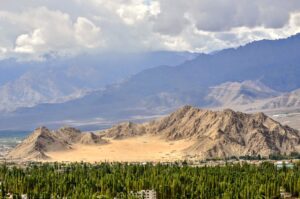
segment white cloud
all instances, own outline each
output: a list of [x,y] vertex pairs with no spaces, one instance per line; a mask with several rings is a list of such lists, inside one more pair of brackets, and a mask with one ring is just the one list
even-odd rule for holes
[[[71,16],[60,11],[54,10],[50,10],[45,7],[38,7],[40,8],[31,9],[18,13],[7,12],[5,11],[0,11],[0,25],[2,21],[10,22],[6,25],[7,29],[3,31],[5,36],[5,32],[13,32],[12,36],[9,36],[12,43],[13,43],[8,51],[11,57],[12,56],[28,59],[41,59],[46,54],[53,53],[60,56],[71,55],[95,48],[99,46],[102,39],[100,33],[100,27],[98,27],[91,21],[83,17],[79,17],[73,20]],[[10,30],[14,28],[14,32]]]
[[117,8],[117,12],[121,19],[123,19],[126,24],[131,25],[135,24],[138,21],[140,21],[144,19],[147,11],[147,6],[141,3],[133,6],[123,5],[118,9]]
[[158,1],[150,1],[146,4],[144,0],[133,0],[129,3],[125,4],[121,4],[118,6],[116,11],[119,16],[124,22],[125,23],[129,25],[133,25],[141,21],[146,19],[149,16],[155,16],[159,14],[160,12],[160,5]]
[[3,54],[7,52],[7,49],[6,48],[2,48],[1,46],[0,51],[1,55],[3,52]]
[[3,47],[0,47],[0,59],[2,59],[6,57],[7,49]]
[[36,29],[32,34],[23,34],[18,37],[16,41],[16,45],[15,52],[20,53],[34,53],[36,52],[35,48],[39,46],[45,45],[45,41],[43,37],[42,33],[40,29]]
[[[179,20],[187,17],[189,21],[196,26],[198,30],[213,32],[220,31],[227,31],[233,28],[245,26],[246,27],[253,27],[262,26],[268,28],[281,28],[288,23],[291,12],[300,12],[300,2],[296,0],[287,1],[277,0],[217,0],[213,1],[207,0],[189,0],[191,1],[179,0],[175,1],[171,0],[161,0],[161,8],[162,12],[157,17],[156,23],[162,26],[168,26],[177,22],[179,27],[185,28],[187,23],[183,20]],[[168,27],[171,34],[173,33],[172,28]]]
[[291,0],[287,1],[279,0],[217,0],[213,1],[209,0],[115,0],[69,0],[67,6],[56,0],[47,1],[37,0],[12,0],[10,1],[0,1],[0,58],[11,57],[30,59],[41,59],[46,54],[53,53],[59,56],[73,55],[84,52],[121,51],[174,50],[185,50],[207,52],[229,47],[234,47],[254,40],[265,39],[273,39],[286,37],[300,32],[300,0]]
[[75,32],[75,36],[77,40],[79,43],[80,44],[88,48],[95,48],[99,46],[102,43],[100,37],[100,33],[101,31],[99,27],[98,27],[93,23],[89,20],[83,17],[78,17],[78,18],[75,24],[74,23]]

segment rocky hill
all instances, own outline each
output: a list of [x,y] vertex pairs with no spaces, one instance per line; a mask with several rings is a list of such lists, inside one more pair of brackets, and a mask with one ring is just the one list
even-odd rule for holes
[[124,139],[127,137],[137,136],[145,134],[151,134],[158,135],[167,141],[174,141],[182,139],[188,139],[196,141],[193,145],[186,148],[185,153],[188,155],[197,156],[200,158],[223,157],[249,155],[258,155],[267,156],[273,153],[289,154],[290,152],[297,151],[300,141],[300,135],[298,131],[286,126],[284,126],[262,113],[251,114],[247,114],[240,112],[235,112],[229,109],[222,111],[213,111],[200,109],[189,106],[185,106],[168,116],[158,120],[143,124],[123,123],[103,132],[107,137]]
[[[111,148],[115,149],[114,144],[123,140],[134,140],[146,135],[148,141],[153,138],[158,139],[165,143],[174,143],[182,141],[188,141],[188,143],[180,153],[184,154],[179,158],[194,157],[199,159],[214,158],[221,158],[233,156],[256,155],[267,156],[274,153],[289,154],[292,152],[299,152],[300,136],[299,131],[283,125],[267,116],[263,113],[249,114],[238,112],[228,109],[221,111],[202,110],[191,106],[184,106],[168,116],[150,122],[138,124],[130,122],[123,123],[116,125],[109,129],[95,133],[82,133],[78,130],[69,127],[60,129],[56,131],[50,131],[44,127],[36,129],[35,132],[9,153],[8,158],[18,159],[43,159],[47,158],[47,152],[71,150],[74,144],[93,145],[97,146],[108,143],[108,145],[112,144]],[[135,151],[133,144],[128,150]],[[97,147],[93,150],[99,150],[103,147]],[[124,153],[124,151],[119,151],[119,153]]]
[[94,144],[102,144],[106,143],[100,136],[90,132],[86,133],[82,133],[78,130],[74,128],[68,127],[61,128],[56,131],[51,131],[45,127],[38,128],[28,137],[8,154],[7,157],[9,159],[35,160],[42,159],[48,159],[47,152],[60,151],[68,150],[72,149],[72,145],[77,144],[85,144],[89,145]]

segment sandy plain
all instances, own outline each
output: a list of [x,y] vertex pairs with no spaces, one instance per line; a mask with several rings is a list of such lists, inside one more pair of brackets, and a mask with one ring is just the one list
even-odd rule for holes
[[112,162],[147,162],[151,161],[156,162],[164,161],[162,162],[181,160],[185,157],[183,150],[190,146],[195,142],[187,140],[170,141],[166,141],[158,136],[145,135],[137,137],[118,140],[109,140],[109,144],[99,145],[83,145],[77,144],[72,146],[73,149],[65,151],[51,152],[46,154],[51,158],[46,161],[73,162],[78,162],[82,161],[87,162],[105,162],[103,161]]

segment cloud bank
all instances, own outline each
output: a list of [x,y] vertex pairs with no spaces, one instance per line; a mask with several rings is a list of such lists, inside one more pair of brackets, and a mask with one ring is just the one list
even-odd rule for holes
[[281,0],[195,0],[113,0],[71,0],[63,4],[57,0],[46,1],[38,0],[5,0],[0,2],[0,59],[14,57],[19,59],[42,60],[45,55],[51,54],[57,56],[71,56],[81,53],[100,53],[105,51],[112,52],[118,51],[123,52],[128,52],[162,50],[209,52],[225,48],[238,46],[255,40],[284,38],[300,32],[300,0],[291,0],[287,1]]

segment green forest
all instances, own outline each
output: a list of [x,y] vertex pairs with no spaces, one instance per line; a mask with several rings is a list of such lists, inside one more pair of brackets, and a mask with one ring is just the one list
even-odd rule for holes
[[210,167],[194,167],[186,165],[172,164],[174,165],[151,164],[141,165],[137,164],[105,163],[98,164],[78,163],[67,164],[57,163],[32,164],[25,167],[15,166],[9,166],[4,164],[0,166],[0,173],[1,193],[0,198],[6,198],[8,193],[13,193],[15,198],[20,198],[22,194],[26,194],[28,198],[134,198],[131,192],[136,192],[140,190],[154,189],[157,193],[157,198],[163,198],[167,199],[174,198],[274,198],[280,198],[280,190],[284,189],[285,191],[290,193],[294,196],[299,196],[300,192],[300,167],[298,163],[291,170],[285,167],[278,169],[271,163],[264,162],[258,166],[244,163],[231,165]]

